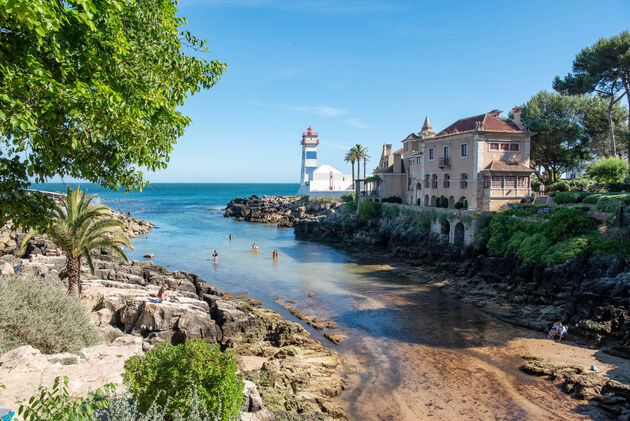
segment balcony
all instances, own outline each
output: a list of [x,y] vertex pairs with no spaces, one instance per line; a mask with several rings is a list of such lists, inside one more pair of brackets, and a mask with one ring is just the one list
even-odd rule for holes
[[443,158],[439,158],[438,163],[439,167],[442,168],[450,168],[451,166],[450,161],[450,157],[445,157]]

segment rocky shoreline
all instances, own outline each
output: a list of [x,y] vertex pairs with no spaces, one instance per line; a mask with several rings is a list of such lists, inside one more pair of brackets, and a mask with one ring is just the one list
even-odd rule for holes
[[335,214],[342,202],[336,200],[322,199],[317,199],[311,200],[306,196],[299,197],[295,196],[264,196],[261,198],[256,195],[246,198],[237,197],[229,202],[224,213],[224,217],[231,217],[241,221],[275,224],[279,227],[293,227],[297,222],[304,221],[311,221],[316,222],[331,214]]
[[[94,256],[95,274],[91,274],[86,267],[82,268],[82,303],[89,311],[103,339],[103,344],[81,351],[80,358],[70,365],[63,364],[71,355],[43,355],[30,347],[20,347],[0,357],[0,376],[7,388],[3,393],[0,405],[12,405],[16,400],[28,398],[41,383],[50,384],[55,376],[68,373],[77,396],[108,382],[121,383],[122,364],[129,356],[149,350],[159,342],[170,341],[177,344],[193,338],[201,338],[235,353],[241,375],[246,382],[244,401],[241,416],[243,420],[340,420],[347,419],[345,411],[332,400],[346,387],[341,374],[348,369],[342,358],[313,339],[301,325],[285,320],[275,311],[253,307],[250,302],[235,301],[229,293],[217,289],[194,274],[182,271],[171,272],[149,261],[118,262],[109,254],[101,253]],[[65,257],[55,255],[55,246],[39,235],[31,240],[24,256],[10,243],[1,250],[0,262],[6,269],[20,266],[20,272],[44,278],[63,276]],[[146,234],[151,227],[149,223],[118,215],[125,223],[126,232],[133,236]],[[155,303],[159,285],[169,285],[169,302]],[[24,233],[12,232],[7,235],[16,245],[21,243]],[[112,369],[102,374],[106,365]]]

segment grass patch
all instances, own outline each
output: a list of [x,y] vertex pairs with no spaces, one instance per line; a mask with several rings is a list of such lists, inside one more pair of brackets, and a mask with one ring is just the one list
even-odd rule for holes
[[32,276],[22,275],[18,276],[0,276],[0,354],[23,345],[30,345],[47,354],[63,352],[76,353],[82,348],[96,344],[100,342],[100,338],[96,329],[91,323],[87,312],[78,301],[68,295],[60,281],[43,280]]

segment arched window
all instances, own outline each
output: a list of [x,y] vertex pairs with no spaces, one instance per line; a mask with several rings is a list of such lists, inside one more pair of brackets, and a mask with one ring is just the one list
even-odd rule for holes
[[432,196],[431,199],[431,205],[429,206],[435,207],[436,205],[436,196]]
[[468,177],[466,173],[462,173],[461,175],[461,179],[460,184],[461,188],[464,189],[468,187]]
[[431,205],[429,195],[425,195],[424,202],[424,206],[430,207]]
[[445,174],[444,176],[443,183],[443,187],[445,188],[449,188],[450,186],[450,176],[449,174]]
[[430,176],[428,173],[425,177],[425,188],[430,188]]
[[432,184],[431,186],[433,189],[437,189],[438,185],[438,177],[435,173],[432,177]]

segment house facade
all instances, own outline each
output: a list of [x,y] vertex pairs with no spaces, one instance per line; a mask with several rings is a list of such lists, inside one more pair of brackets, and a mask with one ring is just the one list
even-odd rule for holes
[[402,148],[392,153],[392,144],[384,144],[382,154],[380,158],[378,167],[374,170],[374,174],[379,176],[381,180],[378,184],[375,193],[380,200],[391,197],[400,197],[402,200],[406,191],[407,179],[404,157],[404,152]]
[[427,117],[420,132],[411,134],[403,140],[403,162],[406,166],[404,190],[400,193],[406,203],[432,207],[445,203],[452,209],[458,201],[465,208],[486,211],[493,211],[510,202],[517,202],[531,196],[530,175],[533,171],[530,167],[530,144],[533,133],[528,132],[522,125],[520,119],[520,107],[514,110],[514,123],[505,122],[499,118],[501,111],[497,110],[459,120],[438,133],[434,132]]

